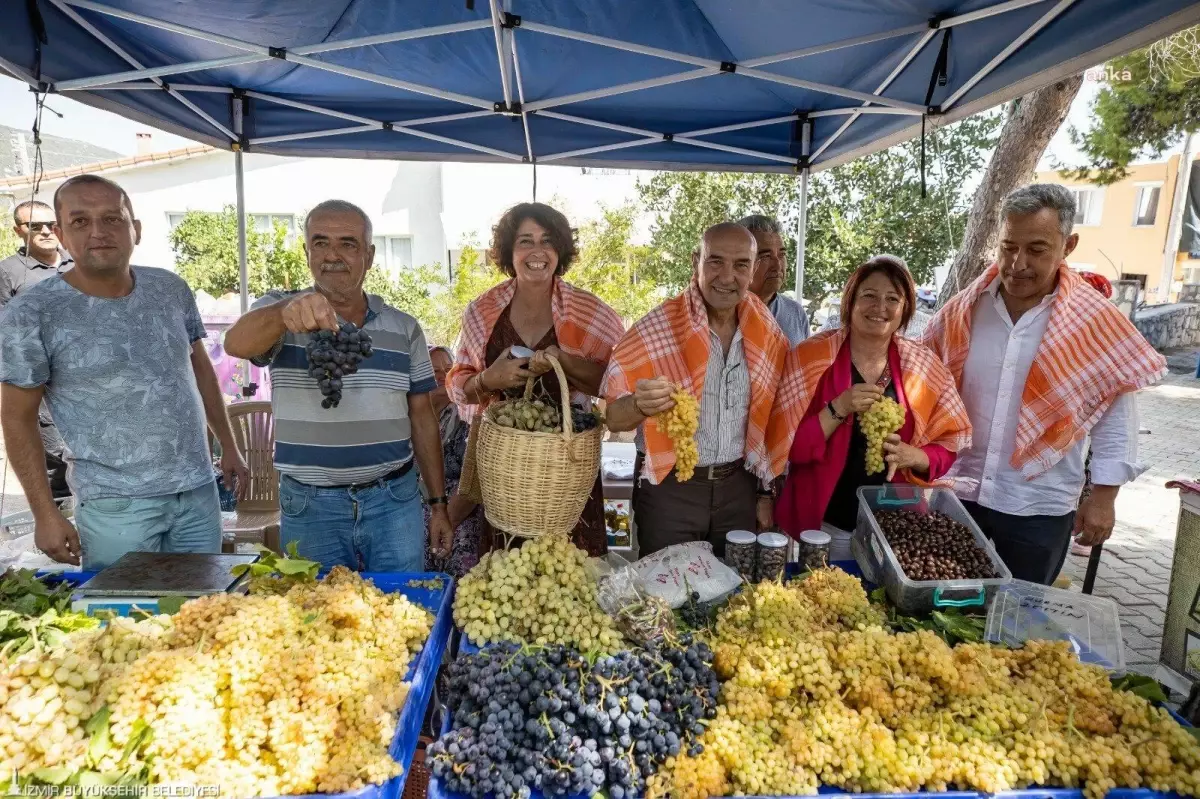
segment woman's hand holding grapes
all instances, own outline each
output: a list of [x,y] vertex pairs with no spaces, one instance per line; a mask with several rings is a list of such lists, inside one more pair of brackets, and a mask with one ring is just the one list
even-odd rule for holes
[[859,383],[846,390],[833,401],[834,408],[840,416],[847,417],[851,415],[864,413],[871,408],[874,404],[884,396],[883,389],[873,384]]

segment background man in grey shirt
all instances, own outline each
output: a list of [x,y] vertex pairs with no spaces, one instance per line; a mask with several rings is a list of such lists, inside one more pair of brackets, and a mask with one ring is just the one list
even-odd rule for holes
[[754,236],[758,247],[754,271],[749,288],[765,303],[788,340],[790,347],[794,347],[809,336],[809,323],[807,315],[801,303],[779,293],[782,288],[787,271],[786,250],[783,242],[782,229],[777,219],[763,215],[750,215],[739,220],[738,224],[750,230]]
[[[34,514],[36,546],[55,560],[100,570],[130,551],[220,552],[221,537],[220,509],[205,430],[206,422],[222,445],[225,479],[244,490],[249,474],[236,446],[216,375],[202,342],[204,330],[192,293],[182,279],[165,270],[129,265],[141,231],[128,196],[117,184],[94,175],[81,175],[64,182],[55,194],[57,232],[77,261],[72,270],[19,292],[0,317],[0,399],[5,447]],[[43,467],[44,453],[38,433],[38,408],[44,397],[66,441],[71,485],[79,501],[75,514],[78,532],[54,504]]]
[[[52,208],[43,202],[31,200],[17,204],[13,210],[14,230],[23,243],[17,252],[0,261],[0,310],[19,292],[40,282],[70,269],[74,261],[62,248],[54,230],[55,220]],[[53,496],[57,500],[71,496],[66,479],[65,443],[53,423],[49,410],[43,402],[39,409],[40,432],[46,455],[46,466]]]

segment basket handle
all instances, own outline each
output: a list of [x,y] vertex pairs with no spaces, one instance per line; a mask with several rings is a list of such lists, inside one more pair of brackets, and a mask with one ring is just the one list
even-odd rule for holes
[[[564,372],[557,358],[551,355],[547,357],[557,377],[560,386],[561,412],[564,438],[569,448],[574,434],[570,400],[570,388]],[[537,378],[531,377],[527,379],[524,395],[525,400],[531,399],[534,383]]]

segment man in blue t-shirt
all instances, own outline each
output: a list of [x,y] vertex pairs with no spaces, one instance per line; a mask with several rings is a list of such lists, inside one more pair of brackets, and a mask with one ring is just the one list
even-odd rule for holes
[[[116,183],[94,175],[81,175],[65,181],[55,193],[56,233],[76,261],[73,269],[28,288],[9,302],[0,321],[0,399],[5,447],[35,517],[35,544],[52,559],[100,570],[130,551],[219,552],[221,547],[220,509],[205,429],[207,424],[221,444],[225,476],[245,488],[249,473],[237,449],[216,374],[201,340],[205,333],[195,301],[184,280],[165,270],[129,265],[142,231],[128,196]],[[44,452],[38,429],[38,407],[44,397],[67,445],[68,480],[78,500],[75,516],[78,532],[54,504],[44,466]]]

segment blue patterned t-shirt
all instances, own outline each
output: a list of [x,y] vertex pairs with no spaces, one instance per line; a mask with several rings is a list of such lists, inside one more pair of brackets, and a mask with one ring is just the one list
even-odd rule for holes
[[134,290],[126,297],[111,299],[87,296],[56,275],[15,296],[0,315],[0,382],[26,388],[44,385],[46,402],[66,444],[70,487],[81,501],[107,497],[150,497],[189,491],[214,480],[207,442],[205,414],[190,359],[193,342],[206,336],[197,305],[185,281],[167,270],[134,266]]

